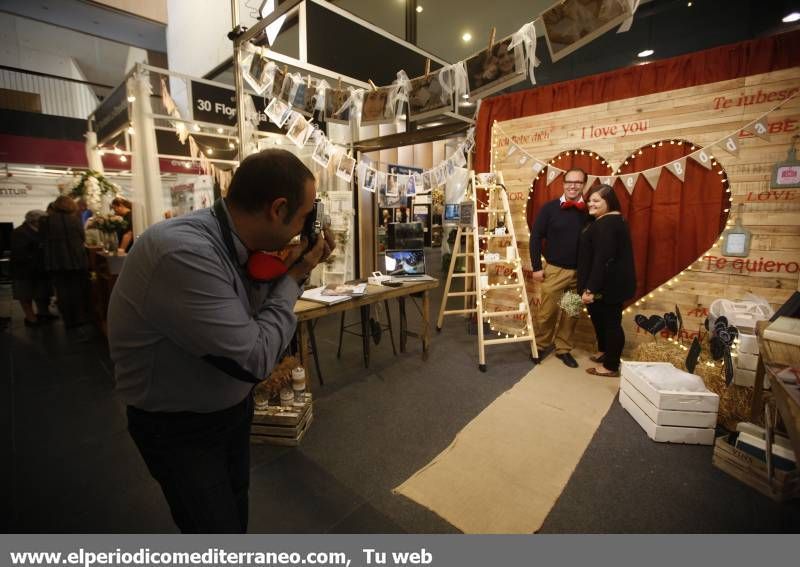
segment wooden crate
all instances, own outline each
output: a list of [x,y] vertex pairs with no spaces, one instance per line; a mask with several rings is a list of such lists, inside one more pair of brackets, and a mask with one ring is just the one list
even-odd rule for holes
[[772,483],[768,483],[766,463],[755,457],[737,449],[728,441],[728,436],[721,436],[716,438],[712,460],[712,464],[777,502],[782,502],[794,498],[800,497],[800,472],[796,469],[790,472],[774,469]]
[[263,410],[256,410],[254,413],[250,437],[251,443],[290,446],[298,446],[313,419],[313,402],[311,393],[306,393],[304,403],[295,402],[292,408],[284,408],[280,406],[270,406]]

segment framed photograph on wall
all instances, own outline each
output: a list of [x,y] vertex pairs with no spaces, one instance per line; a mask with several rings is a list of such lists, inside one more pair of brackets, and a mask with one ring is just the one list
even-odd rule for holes
[[606,32],[618,26],[631,15],[627,2],[623,0],[562,0],[542,13],[542,21],[549,50],[553,63],[580,48]]
[[473,101],[525,80],[527,71],[525,66],[523,49],[520,44],[509,51],[508,47],[511,43],[511,36],[492,45],[491,49],[485,49],[466,60],[469,89],[469,100]]

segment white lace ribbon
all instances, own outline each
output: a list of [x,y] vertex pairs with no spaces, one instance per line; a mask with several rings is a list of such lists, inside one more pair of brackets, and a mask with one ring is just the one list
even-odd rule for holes
[[520,45],[524,47],[525,62],[528,70],[528,74],[531,84],[536,84],[534,69],[539,65],[539,61],[536,56],[536,49],[537,39],[535,26],[535,22],[529,22],[523,26],[516,32],[512,36],[508,49],[510,51]]

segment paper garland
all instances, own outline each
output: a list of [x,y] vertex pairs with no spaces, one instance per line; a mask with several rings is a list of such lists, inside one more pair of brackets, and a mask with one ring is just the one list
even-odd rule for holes
[[[764,139],[769,140],[767,116],[780,108],[800,94],[800,91],[794,93],[752,121],[710,144],[682,157],[657,167],[635,172],[610,176],[587,176],[587,187],[591,186],[596,179],[600,179],[601,183],[613,186],[617,179],[622,180],[627,191],[631,194],[639,175],[643,176],[655,191],[662,170],[666,169],[681,181],[685,181],[686,163],[688,158],[710,170],[715,160],[714,156],[710,153],[712,147],[718,147],[733,155],[738,157],[741,146],[738,136],[739,131],[749,132]],[[533,170],[537,178],[546,166],[547,170],[546,181],[548,186],[565,171],[532,155],[516,143],[512,143],[506,153],[506,157],[520,151],[523,155],[516,159],[521,166],[529,160],[533,160]],[[506,135],[496,122],[494,126],[501,134]],[[608,166],[619,173],[619,167],[615,168]]]

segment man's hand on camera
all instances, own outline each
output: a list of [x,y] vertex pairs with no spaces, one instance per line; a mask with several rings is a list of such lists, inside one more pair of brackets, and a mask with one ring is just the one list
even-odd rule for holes
[[[321,262],[325,261],[332,253],[335,248],[334,238],[332,233],[327,227],[323,231],[324,238],[317,238],[315,244],[299,258],[293,266],[289,269],[288,274],[292,277],[299,283],[303,282],[311,271]],[[305,249],[306,241],[302,240],[301,249]]]

